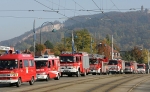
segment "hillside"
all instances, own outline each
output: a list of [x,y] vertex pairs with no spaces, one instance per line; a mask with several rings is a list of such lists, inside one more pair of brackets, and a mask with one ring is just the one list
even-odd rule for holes
[[[150,14],[145,11],[143,12],[139,11],[135,11],[133,12],[123,12],[125,13],[119,12],[112,12],[101,14],[103,13],[93,15],[77,16],[67,20],[62,24],[60,23],[56,23],[55,26],[56,27],[58,31],[54,33],[53,33],[48,30],[51,30],[51,26],[50,25],[46,25],[43,29],[42,27],[42,42],[46,42],[44,41],[49,40],[53,43],[60,42],[64,35],[64,33],[63,32],[67,30],[74,30],[82,28],[85,28],[89,30],[89,32],[91,32],[95,38],[96,41],[99,41],[104,38],[107,34],[111,37],[112,34],[114,38],[114,43],[118,45],[121,49],[122,50],[127,50],[131,48],[133,48],[133,46],[139,45],[143,45],[145,49],[146,48],[149,49],[150,45],[150,25],[149,27],[150,21]],[[13,46],[18,49],[22,49],[30,47],[32,44],[33,46],[33,34],[32,30],[31,30],[18,37],[12,38],[12,39],[0,42],[0,45]],[[36,28],[36,35],[37,39],[36,42],[39,43],[40,35],[39,36],[40,28]],[[44,30],[46,29],[47,31]]]

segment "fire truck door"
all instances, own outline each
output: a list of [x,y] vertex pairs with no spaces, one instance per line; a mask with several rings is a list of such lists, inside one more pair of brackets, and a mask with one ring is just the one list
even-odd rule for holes
[[26,81],[31,79],[29,72],[30,72],[29,69],[29,61],[27,60],[23,60],[24,65],[23,68],[23,72],[25,76],[24,80]]
[[34,66],[34,62],[31,58],[29,61],[28,73],[31,80],[31,77],[36,75],[36,71],[35,73],[36,70]]
[[53,78],[56,76],[55,69],[55,64],[54,60],[51,60],[50,64],[51,62],[51,73],[50,77]]
[[24,69],[22,60],[20,60],[19,63],[19,72],[18,76],[21,77],[22,81],[25,81],[25,72],[24,74],[25,70],[26,69]]

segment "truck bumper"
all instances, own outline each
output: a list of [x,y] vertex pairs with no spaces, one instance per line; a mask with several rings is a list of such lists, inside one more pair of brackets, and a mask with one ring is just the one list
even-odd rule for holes
[[17,78],[16,80],[0,80],[0,83],[14,83],[18,82]]
[[39,80],[48,78],[47,77],[47,75],[37,75],[36,79]]

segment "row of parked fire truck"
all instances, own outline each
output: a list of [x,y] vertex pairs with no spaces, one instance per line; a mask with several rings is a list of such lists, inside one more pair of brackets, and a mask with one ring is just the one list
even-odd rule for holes
[[60,76],[62,76],[66,75],[71,76],[75,75],[77,77],[81,76],[85,76],[89,74],[96,75],[115,73],[145,73],[145,65],[143,64],[138,64],[135,62],[128,62],[121,60],[109,60],[105,57],[101,55],[95,54],[89,54],[85,52],[72,53],[70,52],[62,52],[62,54],[58,57],[57,57],[53,55],[44,55],[33,57],[31,54],[19,53],[17,50],[15,54],[14,52],[13,54],[11,50],[8,53],[1,56],[0,57],[0,83],[9,83],[10,85],[14,85],[14,84],[18,87],[20,87],[23,81],[24,82],[29,82],[30,85],[33,85],[36,79],[37,80],[44,80],[49,81],[47,80],[52,79],[59,80]]

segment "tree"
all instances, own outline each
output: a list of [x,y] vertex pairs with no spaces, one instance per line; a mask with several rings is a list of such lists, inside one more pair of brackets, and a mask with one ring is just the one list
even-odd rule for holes
[[[94,37],[92,37],[88,31],[89,30],[83,29],[79,30],[74,31],[74,44],[75,42],[74,46],[77,52],[78,51],[82,51],[90,53],[91,51],[90,47],[92,43],[92,47],[93,53],[94,53],[98,52],[96,50],[96,42],[95,44],[94,39],[92,39],[92,42],[91,39],[92,38]],[[53,50],[55,54],[55,55],[59,55],[62,51],[72,51],[72,36],[70,33],[70,36],[66,37],[65,38],[65,48],[64,45],[64,37],[61,41],[61,43],[57,43],[54,47]]]
[[35,49],[36,47],[36,52],[40,52],[44,50],[45,49],[46,49],[45,45],[43,44],[36,44]]
[[143,60],[142,54],[142,50],[141,50],[137,47],[135,46],[131,51],[131,55],[135,61],[137,61],[139,63],[144,63]]
[[34,47],[32,45],[29,49],[30,51],[34,51]]
[[47,49],[53,49],[53,44],[48,40],[43,44],[45,45]]
[[[74,46],[77,52],[78,51],[82,51],[89,52],[90,54],[91,50],[90,47],[92,43],[92,47],[94,47],[92,49],[95,53],[96,49],[96,44],[93,40],[91,43],[91,36],[87,29],[80,29],[82,30],[78,30],[74,31],[74,44],[75,42]],[[72,37],[71,36],[67,38],[66,36],[65,40],[66,48],[64,49],[67,49],[71,51],[72,47]]]
[[65,51],[63,47],[62,49],[63,45],[62,43],[57,43],[54,47],[53,49],[54,53],[56,56],[60,55],[62,51]]

